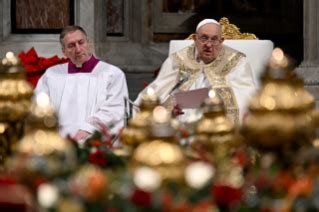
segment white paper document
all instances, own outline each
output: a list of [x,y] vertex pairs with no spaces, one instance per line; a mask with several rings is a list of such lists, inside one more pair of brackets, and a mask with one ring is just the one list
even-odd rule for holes
[[177,105],[179,105],[182,109],[185,108],[197,108],[201,106],[201,105],[208,96],[209,88],[201,88],[199,89],[192,90],[186,91],[181,91],[174,94],[175,100]]

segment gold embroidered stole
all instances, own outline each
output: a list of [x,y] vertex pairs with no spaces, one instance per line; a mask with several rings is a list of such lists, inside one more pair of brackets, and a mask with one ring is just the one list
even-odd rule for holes
[[[227,46],[223,46],[218,56],[212,63],[208,64],[201,64],[196,61],[195,56],[195,48],[194,44],[191,46],[173,54],[173,62],[179,69],[179,75],[177,79],[185,72],[189,74],[190,79],[183,84],[180,88],[180,90],[185,91],[191,87],[198,77],[201,70],[201,66],[205,74],[212,87],[220,96],[223,100],[226,108],[227,116],[232,120],[235,125],[239,125],[239,111],[237,101],[234,94],[233,90],[227,83],[225,77],[244,55],[244,54],[237,51]],[[173,102],[169,101],[171,107]]]

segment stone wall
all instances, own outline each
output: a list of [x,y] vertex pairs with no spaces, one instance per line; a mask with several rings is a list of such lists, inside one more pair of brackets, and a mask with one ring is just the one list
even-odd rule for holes
[[[153,80],[153,71],[159,67],[167,56],[168,48],[168,43],[155,44],[151,42],[152,38],[150,31],[151,25],[150,21],[151,11],[151,1],[147,0],[122,0],[123,8],[123,17],[121,29],[121,33],[115,34],[120,28],[108,28],[107,23],[112,23],[112,17],[106,17],[107,10],[110,10],[108,0],[74,0],[74,23],[84,27],[87,32],[96,56],[112,64],[119,66],[126,74],[131,99],[135,99],[136,95],[143,87],[145,83]],[[47,57],[55,55],[63,57],[58,39],[58,34],[49,34],[31,33],[27,34],[17,33],[12,33],[11,28],[11,0],[2,0],[0,3],[0,52],[1,59],[7,51],[12,51],[16,54],[22,51],[26,51],[33,47],[35,48],[39,56]],[[39,4],[48,3],[44,1],[38,1]],[[50,17],[54,19],[59,17]],[[107,22],[107,18],[109,18],[109,22]]]

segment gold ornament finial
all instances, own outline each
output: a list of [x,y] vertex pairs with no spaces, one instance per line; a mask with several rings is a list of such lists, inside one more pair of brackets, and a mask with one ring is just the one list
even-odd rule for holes
[[209,91],[209,98],[205,99],[203,106],[202,105],[204,116],[200,121],[197,127],[196,133],[203,133],[210,134],[230,132],[234,131],[234,126],[231,121],[227,118],[226,113],[225,107],[223,101],[216,92],[213,89]]
[[32,129],[36,128],[57,130],[58,125],[58,119],[54,109],[53,108],[50,103],[49,96],[45,93],[39,93],[36,97],[34,102],[31,107],[30,114],[27,116],[26,121],[26,130],[28,131],[29,128]]
[[194,151],[201,152],[206,152],[207,157],[211,162],[217,159],[222,159],[226,157],[230,151],[232,146],[238,141],[235,135],[235,129],[233,124],[226,115],[224,104],[222,100],[214,90],[209,91],[209,98],[206,99],[203,105],[203,109],[204,115],[197,125],[194,144],[193,142],[192,147]]
[[249,106],[249,112],[243,124],[242,131],[248,143],[261,150],[274,150],[280,152],[294,151],[304,145],[309,145],[314,138],[315,134],[313,119],[313,112],[315,104],[314,98],[305,90],[302,80],[293,72],[294,68],[292,62],[284,53],[280,48],[275,48],[273,52],[262,78],[262,85],[259,91],[251,100]]
[[142,96],[142,100],[140,105],[140,109],[141,111],[145,111],[146,110],[151,111],[153,110],[155,106],[159,105],[159,99],[155,92],[153,88],[149,88],[145,91],[147,92]]
[[25,134],[22,138],[20,143],[18,146],[18,151],[21,153],[25,153],[33,155],[39,154],[40,155],[46,155],[50,154],[55,151],[59,151],[63,152],[65,148],[70,148],[68,143],[57,133],[58,121],[56,114],[53,108],[50,104],[49,98],[46,93],[39,93],[36,97],[34,102],[31,107],[30,112],[26,118],[26,129]]
[[[1,59],[0,68],[0,72],[5,73],[18,73],[20,72],[25,73],[25,70],[20,61],[14,54],[13,52],[7,52],[4,58]],[[24,76],[21,77],[24,78]]]
[[[15,172],[19,172],[17,174],[22,180],[32,178],[36,175],[46,178],[50,178],[60,176],[70,172],[75,168],[76,160],[75,150],[70,142],[60,136],[57,131],[58,121],[55,112],[51,106],[49,101],[49,97],[44,93],[41,93],[36,96],[35,101],[32,105],[30,112],[26,118],[25,127],[25,132],[21,139],[17,142],[16,149],[16,154],[8,159],[7,166],[8,170]],[[30,165],[36,159],[39,163],[44,164],[41,166],[34,166]],[[16,164],[23,164],[21,167]]]
[[[183,182],[183,178],[185,166],[185,158],[183,153],[179,145],[174,143],[168,142],[162,139],[156,139],[149,142],[143,143],[136,148],[133,154],[131,166],[135,177],[136,178],[136,174],[140,171],[141,168],[146,168],[153,173],[154,176],[158,176],[157,184],[162,182],[167,180],[172,181],[179,183]],[[139,180],[134,178],[134,181],[138,182]],[[160,186],[158,184],[156,188]]]
[[[175,136],[176,131],[172,125],[171,115],[164,106],[156,106],[153,111],[152,114],[151,122],[149,122],[150,132],[148,139],[148,141],[141,144],[136,148],[133,154],[132,166],[135,177],[141,168],[146,167],[153,176],[159,176],[159,181],[154,182],[153,188],[160,186],[155,186],[160,182],[167,180],[172,180],[176,182],[182,182],[183,178],[185,165],[184,156],[182,150],[178,144],[178,140]],[[141,182],[137,179],[133,180],[137,182]]]
[[203,111],[204,115],[208,115],[211,113],[219,112],[223,113],[225,112],[225,108],[224,103],[220,97],[219,96],[214,89],[211,89],[208,93],[208,98],[205,99],[203,106]]
[[13,66],[17,65],[18,64],[18,60],[15,56],[13,52],[7,52],[5,58],[2,59],[2,65]]
[[[189,150],[190,156],[207,161],[213,164],[216,170],[216,176],[214,176],[214,180],[219,183],[223,183],[235,187],[240,187],[242,184],[241,175],[233,172],[240,167],[233,163],[232,154],[239,145],[240,143],[240,138],[236,132],[233,124],[226,114],[226,110],[223,101],[215,91],[211,90],[209,93],[209,98],[206,99],[202,107],[203,107],[204,115],[197,125],[195,137],[194,141],[191,146],[192,150]],[[237,179],[241,179],[239,183],[231,177],[233,176]]]
[[[10,155],[12,151],[14,152],[16,143],[21,137],[23,133],[24,127],[24,119],[28,113],[30,108],[31,102],[31,98],[33,94],[33,88],[26,80],[25,74],[25,70],[19,61],[12,52],[8,52],[4,58],[0,60],[0,122],[1,128],[6,129],[0,133],[0,140],[2,141],[0,145],[0,151]],[[5,156],[1,152],[0,155],[0,163],[4,160]]]
[[120,139],[123,144],[135,147],[141,143],[145,142],[149,140],[150,130],[150,125],[152,118],[152,112],[154,108],[158,105],[159,105],[159,99],[152,88],[149,88],[143,96],[142,95],[142,100],[140,106],[140,111],[135,114],[132,119],[128,121],[128,126],[121,131]]
[[150,133],[152,138],[159,138],[169,142],[177,143],[177,141],[175,137],[175,131],[176,131],[172,124],[172,120],[171,115],[168,111],[164,106],[156,106],[153,111],[151,126],[151,131]]

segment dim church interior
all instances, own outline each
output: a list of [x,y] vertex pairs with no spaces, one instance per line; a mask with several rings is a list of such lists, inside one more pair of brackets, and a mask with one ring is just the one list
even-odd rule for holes
[[[239,27],[241,31],[254,33],[261,40],[271,40],[275,47],[280,47],[300,64],[304,60],[303,27],[303,9],[315,7],[315,3],[304,3],[300,0],[266,1],[262,3],[247,0],[243,1],[239,0],[215,1],[206,0],[196,1],[170,1],[162,0],[149,3],[125,0],[121,1],[89,1],[82,0],[78,1],[69,1],[74,3],[74,23],[85,27],[92,41],[96,55],[123,69],[126,74],[131,98],[134,99],[138,93],[144,86],[144,82],[151,82],[154,78],[154,72],[162,63],[169,53],[169,40],[182,40],[192,33],[197,21],[203,18],[214,18],[218,20],[222,17],[227,17],[233,23]],[[11,32],[12,20],[12,8],[9,0],[5,0],[1,3],[0,17],[4,24],[0,25],[0,41],[1,45],[0,52],[2,56],[9,50],[18,53],[22,50],[26,51],[34,45],[39,55],[50,56],[56,54],[63,56],[57,42],[58,34],[40,34],[34,33],[24,34]],[[309,34],[305,36],[316,36]]]
[[[168,184],[172,191],[164,190],[165,203],[170,203],[172,199],[178,200],[183,207],[196,200],[203,204],[195,205],[194,211],[203,211],[212,198],[220,210],[233,206],[231,199],[238,199],[238,191],[243,191],[244,202],[252,203],[253,212],[257,203],[261,208],[278,207],[287,204],[291,207],[315,206],[318,211],[318,193],[319,159],[318,139],[314,140],[315,130],[318,126],[318,111],[313,110],[313,100],[304,89],[301,82],[291,71],[285,68],[285,60],[268,69],[268,81],[260,92],[255,97],[254,106],[243,125],[243,135],[239,140],[246,139],[248,151],[233,153],[237,131],[225,116],[222,102],[215,96],[206,102],[207,116],[196,127],[197,139],[210,147],[199,153],[199,158],[186,150],[187,161],[179,156],[184,154],[181,149],[194,141],[187,130],[174,131],[167,111],[161,106],[157,111],[153,110],[158,102],[153,93],[147,93],[148,104],[136,119],[132,118],[121,134],[122,142],[134,148],[134,157],[129,158],[125,151],[109,151],[114,138],[103,128],[105,135],[98,138],[93,137],[88,139],[86,145],[78,145],[78,157],[84,159],[75,164],[71,148],[64,146],[61,139],[46,139],[47,131],[52,137],[58,134],[55,126],[58,122],[52,111],[48,112],[50,119],[40,113],[39,120],[55,129],[45,128],[36,121],[29,120],[29,126],[39,130],[26,131],[20,144],[32,153],[26,158],[21,147],[17,159],[22,161],[12,164],[18,176],[26,179],[24,183],[31,188],[40,205],[53,210],[52,203],[67,211],[85,211],[84,206],[94,210],[104,206],[113,209],[117,207],[124,208],[129,211],[138,206],[146,210],[145,206],[160,207],[168,206],[168,211],[173,211],[175,205],[163,204],[158,195],[152,200],[149,193],[165,185],[156,180],[182,173],[192,158],[196,161],[201,157],[214,163],[216,170],[199,163],[199,169],[188,169],[183,175],[192,177],[178,182],[185,194],[177,195],[178,186]],[[91,39],[96,56],[120,67],[126,75],[132,101],[145,84],[154,79],[154,73],[171,53],[193,42],[187,38],[192,32],[199,19],[228,17],[222,25],[232,27],[222,33],[226,38],[225,44],[245,53],[251,63],[257,81],[274,47],[280,47],[296,60],[298,68],[296,70],[304,79],[306,87],[318,100],[319,76],[319,17],[317,13],[319,6],[318,0],[269,0],[261,2],[250,0],[159,0],[155,1],[143,0],[139,1],[131,0],[70,0],[74,7],[74,23],[83,26]],[[34,47],[39,56],[47,58],[56,54],[62,57],[57,33],[22,30],[18,32],[12,29],[12,8],[9,3],[19,1],[3,0],[0,4],[0,56],[3,57],[7,51],[12,51],[16,54]],[[12,86],[7,86],[14,89],[12,101],[25,104],[24,96],[32,97],[32,90],[28,83],[24,83],[28,89],[28,95],[24,94],[17,98],[14,92],[26,91]],[[0,131],[8,140],[17,141],[17,132],[7,130],[9,125],[0,122]],[[279,157],[274,159],[272,154],[260,157],[261,165],[254,160],[261,155],[249,148],[256,147],[259,152],[269,148],[279,153]],[[22,197],[14,190],[0,189],[0,199]],[[303,155],[298,155],[293,152],[300,147],[309,144],[315,152],[308,152],[306,147]],[[95,168],[85,169],[88,161],[109,170],[102,173]],[[0,176],[0,185],[12,186],[16,181]],[[252,178],[257,173],[253,165],[258,165],[262,180],[252,183]],[[189,179],[199,180],[206,178],[197,188]],[[124,166],[130,167],[118,173],[111,168]],[[212,185],[206,183],[214,176],[212,172],[218,176]],[[10,122],[16,131],[21,130],[21,125]],[[196,193],[190,193],[186,185],[194,186]],[[69,189],[76,198],[62,194]],[[303,199],[315,197],[313,205]],[[149,120],[154,111],[158,113],[154,117],[158,122]],[[48,0],[57,4],[68,1],[62,0]],[[24,171],[21,166],[14,167],[14,164],[27,164]],[[59,150],[60,155],[51,154],[52,149]],[[36,168],[41,170],[34,175],[30,175]],[[288,193],[283,196],[282,184]],[[19,113],[5,111],[2,115]],[[30,203],[27,195],[22,201]],[[27,112],[28,107],[17,107]],[[42,1],[29,0],[41,5]],[[237,30],[236,26],[240,28],[240,33],[232,33]],[[296,168],[293,159],[300,164]],[[125,172],[133,169],[135,174]],[[0,151],[0,166],[3,158]],[[288,201],[277,201],[286,197]],[[36,115],[37,107],[31,112]],[[1,136],[0,145],[5,143]],[[225,207],[225,201],[232,206]],[[200,145],[191,148],[205,147]],[[155,173],[153,168],[159,168]],[[308,195],[313,191],[315,195]],[[48,142],[35,142],[44,140]],[[153,133],[150,138],[148,133]]]

